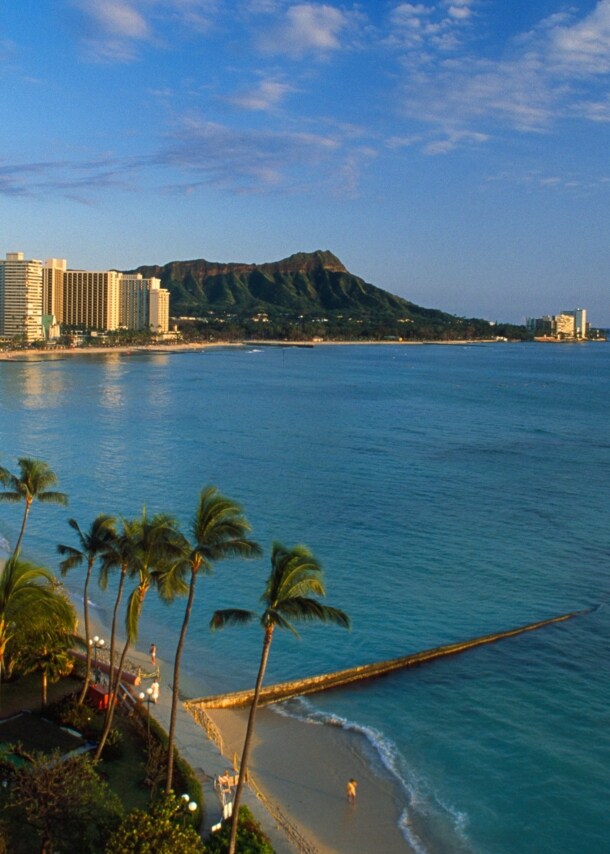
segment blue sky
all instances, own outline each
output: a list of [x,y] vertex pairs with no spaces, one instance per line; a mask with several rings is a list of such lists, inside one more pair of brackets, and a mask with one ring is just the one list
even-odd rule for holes
[[66,257],[70,267],[127,269],[142,264],[203,257],[215,261],[265,262],[320,248],[332,250],[355,275],[416,302],[462,315],[520,322],[526,317],[585,305],[594,324],[610,326],[610,0],[426,0],[419,2],[312,3],[281,0],[23,0],[0,3],[0,252],[24,251],[27,257]]

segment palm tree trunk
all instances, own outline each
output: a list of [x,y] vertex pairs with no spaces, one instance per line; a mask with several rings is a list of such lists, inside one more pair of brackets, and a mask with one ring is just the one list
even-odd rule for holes
[[91,679],[91,664],[92,660],[90,640],[89,618],[88,599],[88,590],[94,562],[90,559],[88,563],[87,573],[84,588],[83,609],[85,633],[86,655],[86,672],[81,693],[78,700],[78,706],[83,704]]
[[109,703],[103,729],[95,755],[96,760],[100,758],[111,728],[114,713],[118,699],[118,692],[123,672],[124,664],[127,653],[131,642],[127,639],[123,648],[117,669],[116,681],[114,683],[114,689],[111,688],[109,694]]
[[31,505],[31,500],[26,499],[25,509],[20,532],[14,551],[14,556],[18,556],[20,551],[21,544],[24,534],[29,513]]
[[[127,568],[126,566],[121,569],[121,574],[114,607],[112,624],[111,629],[110,656],[109,677],[109,695],[111,698],[113,691],[113,683],[114,657],[116,638],[116,631],[118,616],[118,612],[126,576]],[[105,716],[104,731],[110,714],[110,702]],[[98,751],[96,751],[95,758],[98,759],[101,752],[98,745]]]
[[266,668],[273,634],[274,626],[266,627],[261,657],[254,695],[249,715],[242,754],[238,781],[233,802],[231,831],[229,845],[229,854],[235,854],[240,801],[245,778],[247,774],[247,767],[257,708],[261,689]]
[[168,761],[166,783],[166,791],[168,792],[172,789],[173,777],[173,758],[177,709],[179,698],[180,672],[181,658],[194,599],[197,570],[192,566],[188,598],[183,621],[176,650],[173,672],[172,699],[168,740]]

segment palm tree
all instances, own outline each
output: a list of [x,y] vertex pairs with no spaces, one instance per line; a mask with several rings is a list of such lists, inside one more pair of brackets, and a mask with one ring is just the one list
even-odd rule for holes
[[61,544],[56,547],[60,555],[68,555],[60,564],[60,569],[63,577],[70,569],[81,565],[85,561],[87,566],[84,587],[83,602],[86,654],[86,673],[78,703],[80,706],[83,702],[91,679],[91,660],[92,654],[90,640],[89,613],[89,602],[88,591],[93,567],[97,559],[109,545],[112,539],[116,537],[115,518],[106,514],[100,514],[94,520],[87,531],[83,532],[75,519],[69,519],[68,523],[76,532],[80,548]]
[[[109,541],[103,550],[99,581],[100,587],[106,590],[110,572],[116,568],[119,572],[119,581],[116,594],[111,627],[109,673],[109,692],[110,700],[105,718],[104,731],[109,731],[114,706],[112,702],[113,697],[115,652],[118,615],[126,579],[129,571],[134,561],[137,548],[138,528],[138,521],[122,519],[122,531]],[[104,744],[100,741],[94,758],[99,759]],[[115,686],[118,687],[118,679]]]
[[[259,619],[264,631],[263,646],[255,689],[247,725],[238,780],[233,805],[229,854],[234,854],[235,850],[240,800],[247,768],[256,712],[274,631],[276,627],[288,629],[299,637],[291,622],[330,622],[346,628],[350,627],[350,620],[344,612],[336,608],[324,605],[311,596],[325,596],[322,567],[305,546],[296,546],[290,550],[278,543],[274,543],[271,558],[271,571],[261,601],[265,608]],[[253,612],[236,609],[215,611],[210,624],[211,629],[220,629],[227,625],[246,623],[256,616]]]
[[10,646],[15,647],[16,669],[25,674],[37,671],[41,672],[42,706],[46,707],[48,683],[57,681],[71,672],[75,660],[70,652],[76,641],[75,635],[77,622],[76,614],[71,607],[69,612],[59,620],[56,615],[51,618],[45,613],[33,624],[28,624],[27,629],[23,626],[11,640]]
[[[184,551],[184,537],[179,533],[177,521],[167,514],[157,514],[150,520],[144,508],[141,518],[132,522],[130,526],[130,537],[128,575],[136,577],[137,582],[128,600],[125,620],[126,638],[116,671],[113,688],[111,682],[109,706],[97,751],[96,758],[100,756],[109,733],[118,697],[118,691],[128,650],[137,641],[140,619],[146,595],[153,584],[157,584],[157,579],[162,576]],[[179,593],[186,593],[186,586],[179,576],[173,576],[173,587],[169,586],[169,577],[159,590],[161,597],[166,601],[170,601]]]
[[30,509],[34,500],[46,503],[52,503],[66,505],[68,501],[67,494],[48,490],[57,483],[57,477],[46,462],[33,458],[23,457],[18,459],[19,475],[12,474],[5,467],[0,467],[0,483],[7,489],[0,493],[0,501],[15,502],[24,501],[25,505],[23,518],[20,533],[13,554],[18,556]]
[[173,779],[173,758],[177,709],[179,700],[180,674],[181,659],[195,595],[196,584],[199,574],[210,574],[215,563],[221,560],[232,557],[250,558],[261,556],[262,551],[259,545],[245,536],[252,529],[239,504],[219,493],[216,487],[208,486],[201,491],[196,511],[190,527],[191,541],[184,540],[184,557],[159,579],[162,587],[176,585],[175,576],[181,579],[189,578],[187,603],[176,649],[173,673],[172,700],[168,741],[168,762],[166,791],[171,790]]
[[0,683],[5,660],[7,645],[14,635],[26,625],[34,630],[38,622],[56,620],[60,624],[65,624],[72,619],[73,611],[67,598],[58,592],[54,575],[46,568],[24,561],[13,555],[6,563],[0,574]]

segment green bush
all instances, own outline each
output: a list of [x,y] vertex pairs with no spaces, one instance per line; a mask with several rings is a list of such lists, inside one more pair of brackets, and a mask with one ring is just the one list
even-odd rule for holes
[[110,838],[106,846],[106,854],[161,854],[166,851],[175,854],[204,854],[205,849],[197,832],[187,822],[189,817],[185,812],[185,803],[172,793],[168,793],[152,804],[149,812],[135,809],[125,818]]
[[[269,839],[265,834],[247,806],[241,806],[239,812],[239,818],[237,835],[236,850],[241,854],[275,854]],[[231,827],[231,820],[226,820],[222,825],[221,829],[206,840],[206,851],[210,854],[223,854],[228,850]]]
[[78,694],[71,694],[52,704],[46,707],[45,712],[45,716],[49,717],[64,726],[67,726],[81,733],[88,738],[94,734],[96,730],[94,722],[96,716],[94,710],[86,704],[78,705]]
[[112,728],[109,732],[106,741],[102,750],[102,760],[109,762],[121,758],[124,750],[123,739],[122,733],[117,728]]

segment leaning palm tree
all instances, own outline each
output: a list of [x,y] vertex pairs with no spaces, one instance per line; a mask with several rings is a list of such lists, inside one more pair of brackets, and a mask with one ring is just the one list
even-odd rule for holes
[[7,645],[18,630],[22,629],[24,625],[36,626],[39,620],[56,620],[62,624],[70,621],[73,613],[71,606],[66,597],[57,592],[55,576],[46,568],[24,561],[13,555],[6,563],[0,574],[0,683],[5,660]]
[[13,474],[4,467],[0,467],[0,484],[6,487],[5,491],[0,492],[0,501],[13,502],[25,501],[25,505],[23,518],[20,533],[13,554],[18,556],[32,503],[36,500],[45,503],[52,503],[66,505],[68,501],[68,496],[64,493],[48,490],[57,483],[57,476],[44,461],[27,457],[18,458],[19,474]]
[[[138,520],[132,520],[122,519],[122,530],[103,548],[99,580],[100,587],[106,590],[110,574],[114,569],[119,571],[119,580],[116,593],[111,628],[109,670],[109,693],[112,700],[114,683],[116,638],[119,610],[128,573],[134,562],[137,549],[138,533]],[[109,724],[113,711],[113,704],[109,702],[105,719],[104,730],[109,730]],[[99,759],[103,745],[100,741],[94,758]]]
[[179,697],[181,659],[194,600],[197,579],[200,574],[210,574],[215,563],[221,560],[232,557],[249,558],[261,556],[262,551],[259,545],[245,536],[252,529],[239,504],[219,493],[216,487],[208,486],[202,490],[190,529],[191,541],[184,540],[184,557],[159,579],[162,589],[175,584],[175,576],[181,579],[188,579],[188,597],[175,654],[168,745],[168,763],[166,785],[167,792],[172,788],[173,776],[173,758],[177,710]]
[[[271,558],[271,571],[261,601],[265,608],[259,619],[264,631],[263,646],[255,689],[248,720],[233,807],[229,854],[234,854],[235,850],[239,808],[244,781],[246,774],[256,712],[274,631],[276,627],[288,629],[299,637],[291,622],[330,622],[346,628],[350,627],[350,620],[342,610],[324,605],[311,596],[325,596],[322,567],[305,546],[296,546],[290,550],[278,543],[274,543]],[[218,629],[231,624],[242,624],[248,622],[257,615],[252,612],[237,609],[217,610],[211,619],[210,628]]]
[[[150,588],[179,557],[183,553],[184,539],[178,529],[178,522],[167,514],[157,514],[150,520],[144,508],[141,518],[133,521],[130,528],[130,564],[128,568],[128,575],[136,578],[136,584],[128,600],[125,621],[126,638],[116,670],[114,681],[111,685],[109,706],[97,751],[96,758],[101,754],[110,730],[118,697],[118,690],[123,673],[127,654],[131,645],[137,642],[140,618],[146,596]],[[169,578],[159,590],[162,600],[171,601],[178,593],[186,593],[187,587],[183,580],[176,574],[173,578],[173,587],[169,587]]]
[[114,517],[106,514],[100,514],[93,521],[87,531],[83,532],[75,519],[69,519],[68,523],[76,532],[80,548],[61,544],[57,546],[58,553],[67,557],[59,564],[62,576],[75,567],[86,562],[86,572],[83,596],[83,607],[86,653],[86,673],[79,699],[78,704],[82,704],[86,695],[91,678],[92,654],[90,640],[89,611],[89,600],[88,591],[93,568],[96,561],[116,536],[115,523]]

